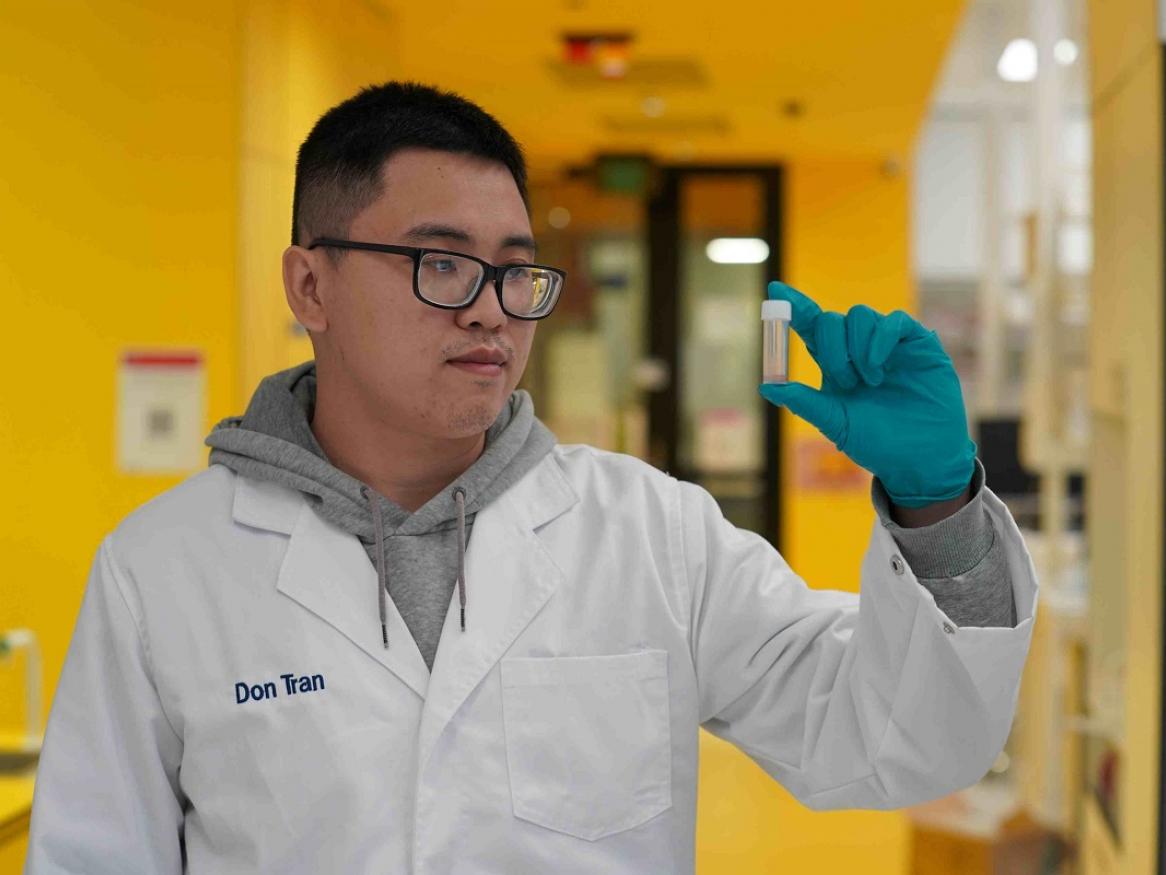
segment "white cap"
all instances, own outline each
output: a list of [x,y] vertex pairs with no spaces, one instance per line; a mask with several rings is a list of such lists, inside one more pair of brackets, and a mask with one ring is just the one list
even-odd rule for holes
[[766,320],[781,319],[787,321],[791,321],[792,317],[792,309],[790,301],[780,300],[766,300],[762,302],[761,319]]

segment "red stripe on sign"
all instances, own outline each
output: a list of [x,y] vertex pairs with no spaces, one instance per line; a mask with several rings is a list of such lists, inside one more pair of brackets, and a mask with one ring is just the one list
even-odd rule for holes
[[200,365],[203,357],[200,353],[180,354],[140,354],[129,353],[122,356],[122,364],[137,366],[169,366],[188,367]]

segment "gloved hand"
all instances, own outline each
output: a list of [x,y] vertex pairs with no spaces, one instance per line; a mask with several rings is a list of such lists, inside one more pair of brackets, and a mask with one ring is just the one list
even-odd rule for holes
[[791,302],[793,328],[823,372],[820,391],[800,383],[760,384],[760,394],[775,405],[784,406],[819,429],[842,452],[879,479],[894,504],[915,509],[959,496],[969,485],[975,470],[976,445],[970,438],[959,379],[935,332],[927,329],[901,309],[885,316],[864,305],[855,305],[845,314],[822,310],[813,300],[778,280],[768,285],[768,297]]

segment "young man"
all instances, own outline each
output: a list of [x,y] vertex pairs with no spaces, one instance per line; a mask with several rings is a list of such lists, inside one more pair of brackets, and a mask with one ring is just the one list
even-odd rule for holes
[[709,493],[628,456],[556,443],[518,384],[538,320],[551,313],[563,285],[561,271],[539,264],[529,225],[521,149],[492,117],[460,97],[418,85],[393,83],[367,89],[324,115],[299,150],[291,244],[282,258],[287,303],[311,335],[315,359],[263,379],[243,416],[222,420],[209,435],[210,467],[134,511],[100,543],[50,717],[32,814],[29,873],[692,873],[699,725],[733,742],[810,808],[892,808],[922,802],[976,782],[991,766],[1008,736],[1035,611],[1038,584],[1018,529],[974,458],[957,377],[934,336],[904,313],[823,313],[808,297],[778,283],[768,293],[791,301],[796,329],[824,371],[821,390],[791,384],[766,396],[810,420],[869,471],[878,518],[861,569],[861,594],[809,588],[763,538],[727,523]]

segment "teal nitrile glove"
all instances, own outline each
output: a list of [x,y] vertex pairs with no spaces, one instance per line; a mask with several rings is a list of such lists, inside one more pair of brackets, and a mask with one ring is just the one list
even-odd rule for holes
[[800,383],[760,384],[760,394],[770,402],[785,407],[820,430],[839,450],[878,478],[895,506],[918,508],[960,496],[969,485],[975,470],[976,444],[970,439],[960,383],[951,361],[936,335],[900,309],[884,316],[866,305],[855,305],[845,314],[822,310],[812,299],[780,281],[768,284],[768,298],[791,302],[792,326],[822,371],[822,385],[819,391]]

